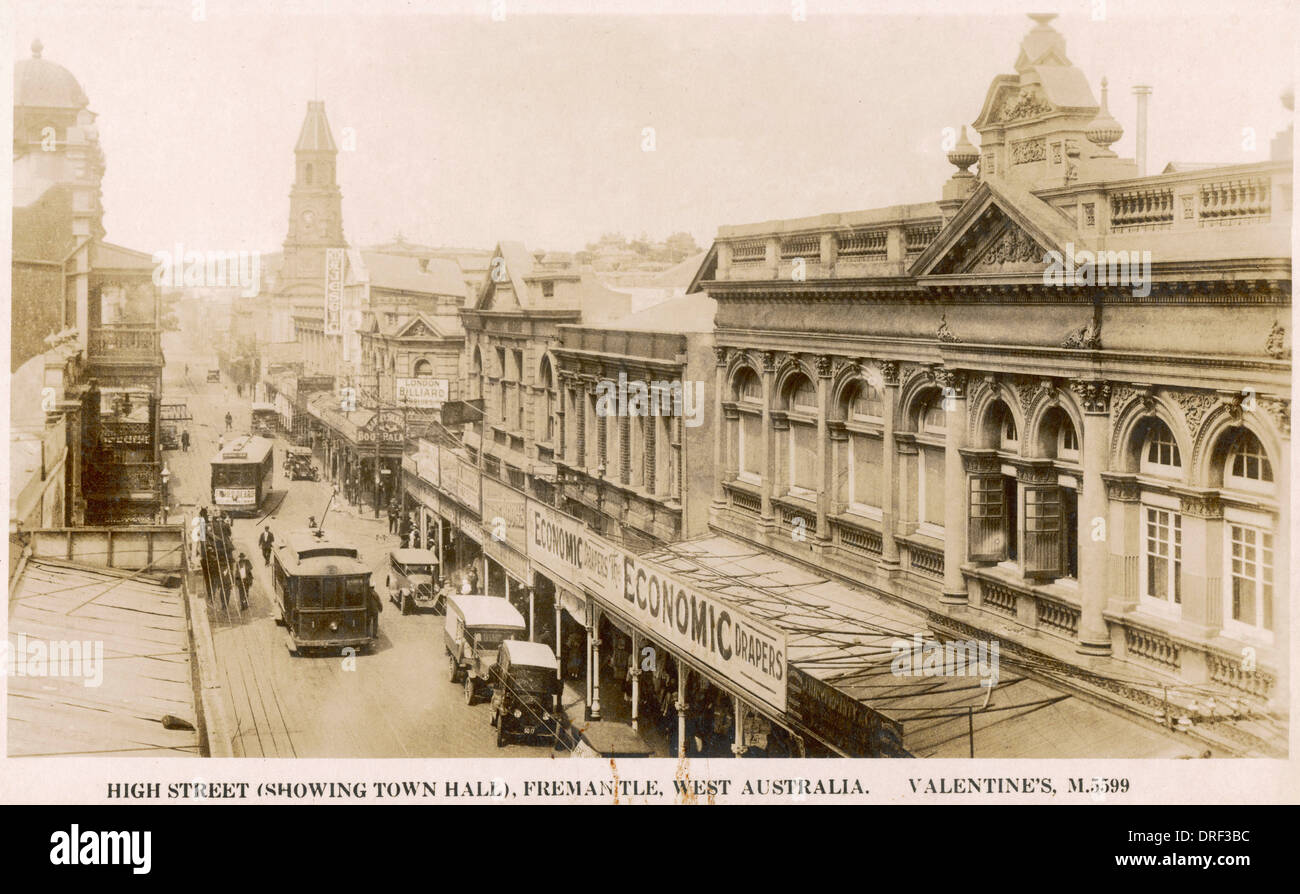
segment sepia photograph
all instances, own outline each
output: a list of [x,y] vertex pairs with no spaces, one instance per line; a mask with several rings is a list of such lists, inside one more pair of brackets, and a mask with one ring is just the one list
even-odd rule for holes
[[[383,798],[381,776],[297,769],[300,761],[442,760],[436,795],[531,799],[811,800],[962,795],[1094,800],[1212,798],[1234,775],[1284,801],[1300,795],[1291,763],[1291,398],[1295,8],[1279,1],[1236,7],[1094,0],[1053,4],[764,2],[576,4],[195,0],[11,1],[5,15],[13,110],[9,250],[8,593],[4,710],[5,774],[31,798],[222,798],[250,779],[260,800]],[[947,759],[943,774],[882,758]]]

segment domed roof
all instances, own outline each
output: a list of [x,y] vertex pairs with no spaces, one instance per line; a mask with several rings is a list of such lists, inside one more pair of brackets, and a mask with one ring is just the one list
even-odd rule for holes
[[38,38],[32,45],[32,58],[16,62],[14,81],[14,106],[71,109],[78,110],[88,106],[88,100],[76,78],[62,65],[40,58],[43,47]]

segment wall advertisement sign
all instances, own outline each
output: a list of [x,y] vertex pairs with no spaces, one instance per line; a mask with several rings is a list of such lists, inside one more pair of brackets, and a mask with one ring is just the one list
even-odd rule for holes
[[342,335],[342,307],[343,285],[344,250],[340,248],[327,248],[326,253],[325,288],[325,302],[323,327],[325,335]]

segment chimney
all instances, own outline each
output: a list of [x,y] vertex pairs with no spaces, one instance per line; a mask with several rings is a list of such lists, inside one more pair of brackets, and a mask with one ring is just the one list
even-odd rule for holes
[[1148,97],[1153,89],[1147,85],[1136,85],[1132,90],[1137,99],[1136,159],[1139,177],[1146,176],[1147,170]]

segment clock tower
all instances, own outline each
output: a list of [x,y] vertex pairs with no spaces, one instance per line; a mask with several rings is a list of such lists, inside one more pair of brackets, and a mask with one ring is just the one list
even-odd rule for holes
[[289,227],[283,246],[284,266],[281,276],[284,287],[302,286],[295,294],[324,293],[325,249],[333,247],[347,248],[342,229],[341,195],[336,176],[337,149],[327,120],[323,101],[308,101],[308,108],[295,148],[295,176],[290,195]]

